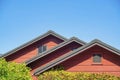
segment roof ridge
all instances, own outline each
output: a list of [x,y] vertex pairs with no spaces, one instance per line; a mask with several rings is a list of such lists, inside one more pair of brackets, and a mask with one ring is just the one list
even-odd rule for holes
[[102,41],[98,39],[94,39],[90,42],[102,42]]
[[48,33],[54,33],[54,31],[52,30],[48,30]]
[[75,40],[82,43],[83,44],[88,44],[86,42],[74,36],[69,39],[74,40]]

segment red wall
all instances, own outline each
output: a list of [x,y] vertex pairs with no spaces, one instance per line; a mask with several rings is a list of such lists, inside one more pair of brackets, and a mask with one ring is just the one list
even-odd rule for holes
[[[81,53],[79,53],[79,54],[60,64],[61,65],[65,68],[66,71],[70,71],[79,72],[77,71],[82,72],[107,72],[116,74],[117,72],[117,75],[120,75],[120,56],[117,55],[113,53],[98,46],[95,46]],[[93,57],[91,56],[95,53],[103,54],[102,55],[102,62],[101,64],[97,64],[93,63],[93,59],[92,61]]]
[[38,55],[38,47],[41,45],[46,45],[47,47],[47,49],[49,49],[57,45],[62,42],[63,42],[63,41],[51,35],[52,36],[49,36],[31,45],[21,50],[20,50],[13,54],[6,57],[5,57],[7,61],[12,61],[20,63],[25,61],[37,55]]
[[70,44],[59,49],[41,58],[35,61],[28,65],[28,66],[32,68],[32,72],[38,68],[39,67],[46,64],[47,63],[59,57],[64,54],[68,53],[68,52],[72,51],[73,48],[77,48],[81,46],[81,45],[75,42],[74,42],[70,43]]

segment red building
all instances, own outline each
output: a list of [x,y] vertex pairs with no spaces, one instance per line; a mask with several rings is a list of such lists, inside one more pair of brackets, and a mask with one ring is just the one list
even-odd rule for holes
[[2,57],[3,57],[8,61],[13,61],[19,63],[23,63],[24,61],[27,65],[27,66],[31,68],[31,74],[34,76],[38,75],[43,72],[50,69],[51,68],[57,66],[63,66],[66,71],[77,72],[100,72],[100,73],[104,72],[120,76],[120,50],[117,49],[101,41],[96,39],[88,43],[85,42],[80,40],[77,38],[73,37],[69,39],[67,39],[60,35],[52,31],[48,31],[48,32],[26,43],[1,56]]

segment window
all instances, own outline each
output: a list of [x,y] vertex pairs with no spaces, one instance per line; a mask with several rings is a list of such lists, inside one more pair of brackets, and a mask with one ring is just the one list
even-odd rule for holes
[[93,62],[96,63],[101,63],[101,54],[93,54]]
[[38,48],[38,53],[41,53],[47,50],[47,46],[43,45]]
[[77,49],[73,48],[71,50],[73,51]]
[[73,51],[77,49],[76,47],[71,47],[72,52]]

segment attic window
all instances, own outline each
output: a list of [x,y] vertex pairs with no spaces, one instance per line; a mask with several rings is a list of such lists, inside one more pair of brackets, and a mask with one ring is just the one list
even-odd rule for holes
[[73,51],[77,49],[77,47],[71,47],[72,52]]
[[101,63],[101,54],[93,54],[93,62],[96,63]]
[[38,47],[38,53],[41,53],[47,50],[47,46],[46,45],[42,45]]

